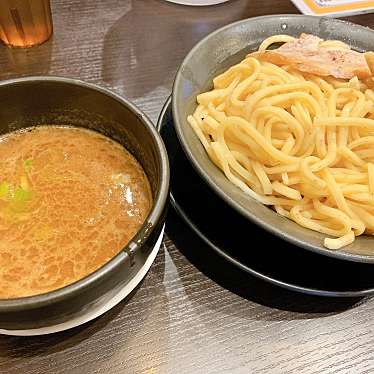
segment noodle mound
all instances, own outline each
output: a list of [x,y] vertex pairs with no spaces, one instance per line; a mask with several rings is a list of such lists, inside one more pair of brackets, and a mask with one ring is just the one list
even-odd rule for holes
[[[276,65],[261,58],[257,52],[213,79],[214,89],[197,96],[198,107],[188,120],[212,160],[224,173],[228,179],[243,191],[263,204],[270,205],[280,214],[305,227],[330,236],[323,241],[326,248],[338,249],[353,242],[355,237],[364,233],[374,233],[374,93],[368,81],[362,81],[355,76],[349,80],[314,74],[297,69],[292,65]],[[342,42],[321,40],[318,47],[339,51],[349,51],[349,47]],[[276,36],[262,42],[261,51],[265,49],[275,41],[282,42],[282,36]],[[284,37],[284,42],[289,42],[290,37]]]

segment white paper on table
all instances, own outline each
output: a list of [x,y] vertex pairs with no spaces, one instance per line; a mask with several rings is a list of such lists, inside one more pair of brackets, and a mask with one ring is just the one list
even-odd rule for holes
[[362,0],[291,0],[298,8],[302,13],[310,15],[325,16],[346,16],[356,14],[362,14],[367,13],[374,12],[374,1]]

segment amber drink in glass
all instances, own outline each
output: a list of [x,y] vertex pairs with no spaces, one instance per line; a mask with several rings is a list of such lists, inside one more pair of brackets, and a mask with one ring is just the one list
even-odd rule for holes
[[0,38],[6,45],[14,47],[29,47],[40,44],[47,40],[51,36],[53,28],[50,3],[50,0],[0,0]]

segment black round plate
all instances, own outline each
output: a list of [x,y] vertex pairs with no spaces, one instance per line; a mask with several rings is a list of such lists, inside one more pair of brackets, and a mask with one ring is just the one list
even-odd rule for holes
[[247,220],[216,195],[205,183],[193,168],[181,148],[174,129],[171,111],[171,99],[169,98],[161,111],[157,126],[165,143],[169,155],[171,167],[171,189],[170,196],[173,207],[184,220],[203,241],[227,260],[243,270],[261,279],[284,288],[307,294],[331,297],[359,297],[374,294],[374,265],[350,262],[316,254],[295,246],[273,235]]

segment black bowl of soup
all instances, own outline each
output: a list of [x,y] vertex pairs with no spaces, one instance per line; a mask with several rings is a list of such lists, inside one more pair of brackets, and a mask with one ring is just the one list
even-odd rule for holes
[[0,237],[0,333],[35,334],[62,330],[90,319],[118,301],[124,288],[140,279],[140,273],[150,266],[150,257],[162,234],[169,186],[169,168],[167,154],[162,141],[149,119],[129,101],[105,89],[73,79],[53,77],[30,77],[0,82]]

